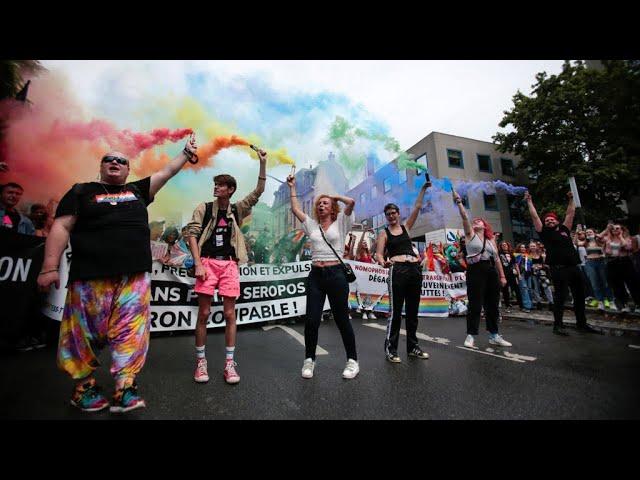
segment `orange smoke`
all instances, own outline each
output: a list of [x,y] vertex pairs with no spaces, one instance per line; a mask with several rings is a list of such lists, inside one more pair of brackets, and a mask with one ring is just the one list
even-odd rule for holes
[[169,156],[164,152],[158,155],[151,149],[143,152],[141,155],[131,162],[132,171],[137,177],[142,178],[149,176],[163,168],[170,160]]
[[213,164],[211,160],[213,156],[217,154],[220,150],[234,146],[248,146],[249,142],[246,140],[235,135],[223,136],[216,137],[209,142],[198,148],[197,153],[200,161],[194,165],[189,164],[189,167],[197,170],[211,166]]

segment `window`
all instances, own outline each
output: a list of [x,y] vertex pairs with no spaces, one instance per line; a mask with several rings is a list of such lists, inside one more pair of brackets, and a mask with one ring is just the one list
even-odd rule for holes
[[458,168],[463,169],[464,167],[462,151],[457,150],[447,149],[447,154],[449,167],[454,168]]
[[490,211],[498,211],[498,207],[497,198],[495,194],[483,194],[484,196],[484,202],[485,210]]
[[366,196],[366,192],[364,192],[360,194],[360,203],[361,207],[365,207],[363,206],[367,203]]
[[503,175],[514,176],[515,176],[513,160],[504,158],[501,158],[501,167]]
[[[415,161],[417,163],[424,166],[426,168],[428,168],[427,159],[426,153],[418,157]],[[423,173],[423,171],[418,169],[416,169],[416,175],[419,175]]]
[[401,169],[398,171],[399,179],[399,184],[402,184],[406,182],[407,180],[407,174],[406,169]]
[[391,189],[392,181],[392,177],[387,177],[389,178],[384,179],[383,183],[384,189],[384,193],[386,193],[390,191]]
[[488,155],[477,154],[478,164],[479,171],[483,172],[492,173],[492,168],[491,157]]
[[377,185],[372,186],[371,197],[373,199],[377,198],[378,194],[378,189]]

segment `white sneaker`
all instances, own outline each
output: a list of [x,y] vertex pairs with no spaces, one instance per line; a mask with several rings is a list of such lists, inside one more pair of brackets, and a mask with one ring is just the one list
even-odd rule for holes
[[471,335],[467,335],[466,340],[465,338],[464,346],[468,348],[473,348],[474,346],[474,337]]
[[351,313],[349,313],[348,316],[349,320],[352,320],[353,319]]
[[362,311],[360,307],[359,306],[356,310],[356,311],[358,314],[362,313]]
[[359,372],[359,366],[358,362],[352,359],[349,359],[346,364],[345,368],[342,375],[344,379],[352,379],[356,377]]
[[377,320],[377,317],[375,316],[373,312],[369,312],[369,319],[373,320]]
[[366,312],[362,314],[362,319],[364,320],[368,320],[368,317]]
[[308,358],[304,360],[302,371],[302,377],[308,379],[313,377],[313,374],[315,363],[312,358]]
[[497,345],[505,347],[510,347],[513,345],[509,342],[508,342],[502,338],[499,334],[495,334],[495,335],[489,337],[489,343],[493,345]]
[[601,302],[598,302],[598,307],[597,307],[599,311],[605,311],[605,307],[603,302],[599,301]]
[[630,313],[630,308],[626,306],[624,306],[621,310],[622,313]]

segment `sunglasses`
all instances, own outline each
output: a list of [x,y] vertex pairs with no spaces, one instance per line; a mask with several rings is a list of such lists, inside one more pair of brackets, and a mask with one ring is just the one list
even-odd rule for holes
[[129,163],[128,160],[120,157],[112,156],[106,156],[102,158],[102,163],[111,163],[114,161],[121,165],[128,166]]

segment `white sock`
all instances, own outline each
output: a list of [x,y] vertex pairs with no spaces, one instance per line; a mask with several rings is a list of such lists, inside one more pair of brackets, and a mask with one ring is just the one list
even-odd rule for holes
[[229,361],[229,360],[233,361],[235,349],[235,346],[229,347],[228,345],[226,348],[225,346],[226,360]]
[[205,357],[205,347],[204,345],[200,347],[199,346],[195,346],[196,350],[197,359],[204,359]]

